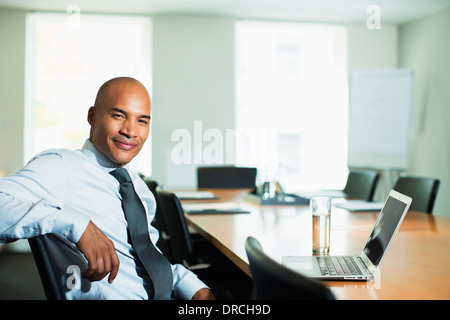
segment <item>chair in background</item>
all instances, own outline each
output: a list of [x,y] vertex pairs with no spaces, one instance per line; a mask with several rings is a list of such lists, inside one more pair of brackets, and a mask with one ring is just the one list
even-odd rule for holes
[[172,251],[172,257],[168,259],[172,263],[177,263],[185,265],[188,268],[197,263],[199,261],[195,261],[193,245],[192,241],[180,202],[174,193],[173,193],[157,188],[156,193],[157,203],[160,210],[160,217],[164,224]]
[[[73,271],[79,271],[78,278],[74,278],[81,283],[79,283],[81,290],[88,291],[91,285],[89,280],[80,277],[88,268],[88,264],[78,249],[70,242],[55,234],[46,234],[27,239],[29,243],[41,280],[47,300],[66,300],[66,293],[73,288],[69,284],[75,285],[69,277],[74,277]],[[79,270],[71,269],[75,267]]]
[[197,184],[198,188],[255,188],[256,182],[257,169],[253,167],[218,166],[212,166],[208,167],[197,167]]
[[329,289],[324,285],[285,267],[275,261],[265,254],[259,242],[253,236],[246,239],[245,247],[249,262],[254,284],[254,291],[255,299],[260,300],[334,300],[335,298]]
[[377,172],[368,170],[356,170],[354,171],[350,171],[348,177],[346,184],[343,191],[347,196],[349,198],[356,198],[361,199],[367,201],[372,201],[379,178],[379,174]]
[[157,188],[156,193],[161,212],[161,217],[163,218],[172,252],[172,257],[168,260],[174,264],[181,264],[192,270],[208,268],[216,257],[217,259],[218,250],[208,241],[200,235],[190,233],[184,213],[180,202],[177,196],[171,192]]
[[158,199],[157,194],[158,182],[142,175],[141,177],[144,181],[154,196],[156,204],[156,209],[155,216],[151,223],[159,232],[159,238],[156,245],[169,260],[169,261],[173,261],[173,254],[170,242],[170,238],[168,235],[167,227],[161,210],[161,206]]
[[166,227],[173,255],[169,262],[183,265],[192,271],[212,289],[217,298],[222,299],[245,299],[251,296],[251,281],[249,277],[240,270],[215,247],[207,240],[200,235],[196,236],[190,233],[187,224],[181,204],[175,194],[161,189],[157,188],[156,192],[161,211]]
[[413,199],[410,210],[417,211],[425,212],[431,214],[434,205],[438,190],[440,182],[438,179],[431,178],[417,177],[400,177],[396,182],[393,189],[410,197]]

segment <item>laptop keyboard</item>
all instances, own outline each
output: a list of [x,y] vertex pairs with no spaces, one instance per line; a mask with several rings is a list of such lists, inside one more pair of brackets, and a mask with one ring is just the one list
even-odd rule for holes
[[353,261],[352,257],[342,257],[326,256],[321,257],[317,257],[318,262],[322,273],[322,275],[360,275],[361,272],[357,265]]

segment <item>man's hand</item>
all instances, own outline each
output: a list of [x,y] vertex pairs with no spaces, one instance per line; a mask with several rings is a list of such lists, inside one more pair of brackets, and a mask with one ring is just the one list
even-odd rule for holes
[[215,297],[209,289],[205,288],[198,290],[194,295],[191,300],[216,300]]
[[102,279],[109,274],[108,282],[112,283],[118,273],[119,265],[119,260],[112,241],[91,221],[90,221],[79,241],[76,245],[80,251],[84,254],[88,262],[89,267],[83,276],[91,281],[97,281]]

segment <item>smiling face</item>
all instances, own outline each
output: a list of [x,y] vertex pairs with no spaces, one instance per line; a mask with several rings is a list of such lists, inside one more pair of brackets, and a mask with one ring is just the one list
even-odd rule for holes
[[88,116],[88,121],[91,126],[90,135],[90,140],[98,150],[120,167],[130,162],[141,150],[149,134],[151,105],[149,94],[143,85],[136,80],[129,78],[116,78],[105,83],[100,89],[95,102],[95,105],[89,109]]

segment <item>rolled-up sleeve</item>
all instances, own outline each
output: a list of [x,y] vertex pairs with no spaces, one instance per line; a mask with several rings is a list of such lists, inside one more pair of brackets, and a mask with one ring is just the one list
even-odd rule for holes
[[76,209],[68,206],[63,206],[62,210],[59,211],[56,217],[55,222],[52,228],[52,232],[60,235],[66,238],[73,243],[77,243],[81,237],[85,230],[90,220],[90,217]]
[[179,264],[172,265],[174,280],[174,284],[173,291],[178,299],[188,300],[192,299],[193,295],[199,290],[203,288],[208,288],[208,286],[203,283],[193,272],[187,269],[183,266]]

